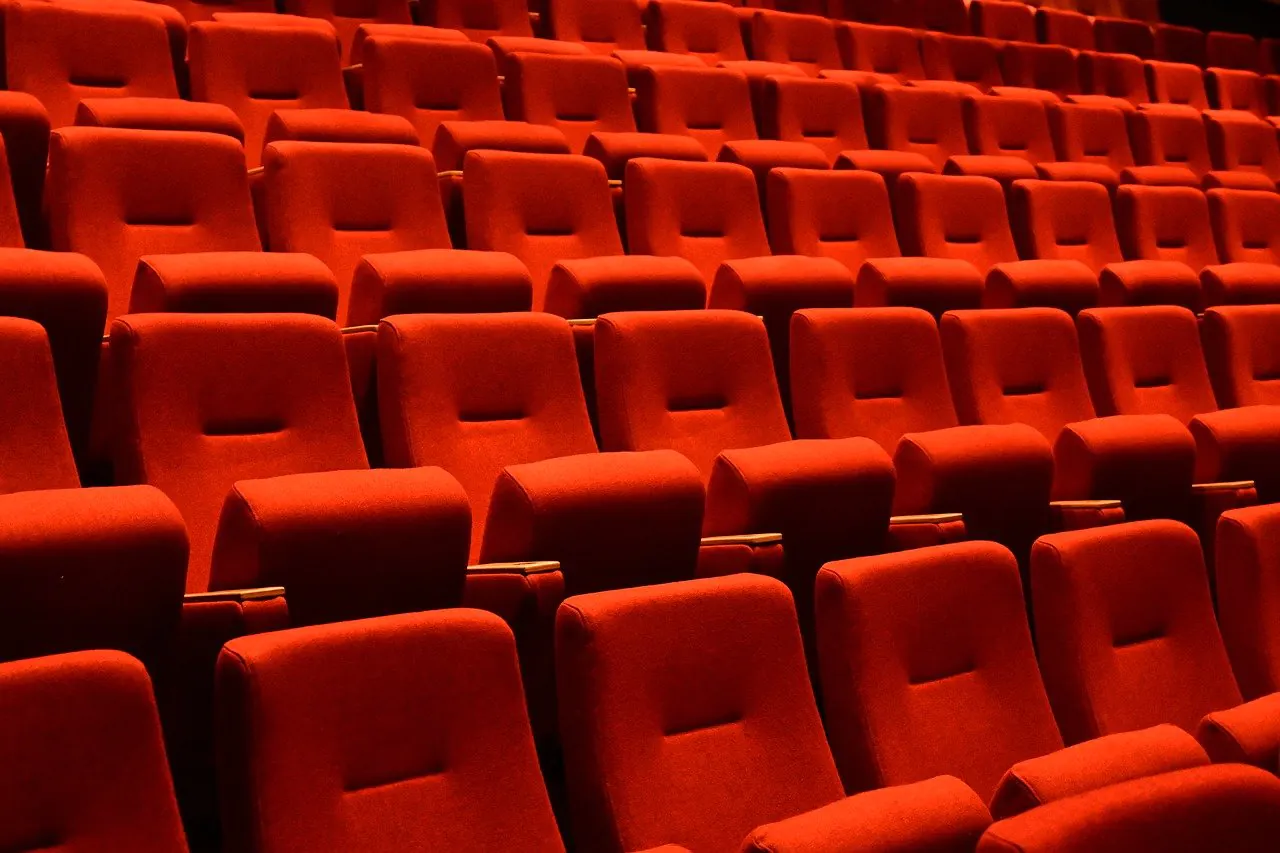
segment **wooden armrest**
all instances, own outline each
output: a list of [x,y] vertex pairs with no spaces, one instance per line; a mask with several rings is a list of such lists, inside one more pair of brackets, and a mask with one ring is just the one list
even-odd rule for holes
[[1050,506],[1055,508],[1066,509],[1117,509],[1122,507],[1121,501],[1114,499],[1100,499],[1096,500],[1064,500],[1051,502]]
[[891,517],[890,525],[931,524],[938,524],[958,522],[963,520],[962,513],[941,513],[895,516]]
[[1229,481],[1194,484],[1192,487],[1193,494],[1200,494],[1219,491],[1237,491],[1255,488],[1256,484],[1254,480],[1238,480],[1236,481]]
[[609,187],[612,189],[620,189],[622,186],[622,179],[610,179],[608,182]]
[[344,67],[344,72],[349,71],[362,70],[363,66],[363,63],[357,63]]
[[587,318],[585,319],[570,319],[567,321],[570,326],[594,326],[596,322],[596,318]]
[[189,593],[184,596],[184,602],[189,603],[218,602],[225,601],[241,603],[271,599],[285,596],[285,588],[281,586],[267,586],[269,587],[221,590],[198,593]]
[[265,174],[265,166],[259,166],[247,170],[247,173],[250,177],[254,177],[260,175]]
[[503,562],[468,565],[467,570],[469,575],[514,574],[526,576],[556,571],[560,570],[561,566],[560,562],[547,560],[544,561]]
[[448,178],[456,177],[461,178],[463,174],[462,170],[447,170],[438,172],[437,178],[441,178],[450,177]]
[[345,327],[341,329],[341,333],[344,335],[368,332],[377,332],[378,328],[378,324],[371,324],[367,325]]
[[701,545],[745,545],[756,547],[779,544],[783,543],[783,537],[781,533],[758,533],[754,534],[744,534],[702,537]]

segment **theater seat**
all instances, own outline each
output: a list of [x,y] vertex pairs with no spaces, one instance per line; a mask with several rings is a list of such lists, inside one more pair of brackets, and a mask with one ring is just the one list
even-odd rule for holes
[[495,36],[518,37],[530,37],[534,35],[527,1],[522,0],[432,0],[423,11],[423,22],[441,28],[460,30],[474,41],[484,43]]
[[951,87],[961,92],[969,91],[960,87],[969,87],[985,93],[995,86],[1004,85],[999,63],[999,45],[985,38],[930,32],[922,35],[920,45],[924,68],[929,77],[928,81],[916,81],[915,85],[934,87]]
[[418,613],[237,638],[222,650],[217,669],[221,777],[228,842],[243,851],[329,850],[490,849],[509,845],[532,851],[564,851],[537,762],[511,631],[496,615],[457,609],[431,613]]
[[877,86],[867,91],[864,106],[869,141],[873,150],[844,153],[836,167],[880,172],[890,183],[904,172],[941,172],[949,156],[968,153],[963,121],[961,95],[951,91],[913,87]]
[[583,44],[593,53],[609,55],[617,50],[630,51],[646,51],[646,45],[642,9],[628,0],[551,0],[548,6],[551,35],[558,40]]
[[1247,112],[1259,118],[1266,118],[1269,112],[1264,87],[1263,78],[1254,71],[1234,68],[1208,68],[1205,73],[1205,80],[1212,105],[1218,110]]
[[762,138],[811,144],[821,149],[830,163],[834,163],[841,152],[848,150],[865,150],[868,146],[862,115],[861,98],[857,87],[847,82],[776,76],[767,79],[762,86],[757,117]]
[[1122,172],[1122,183],[1132,183],[1150,186],[1182,186],[1211,188],[1270,189],[1275,185],[1272,180],[1259,172],[1215,170],[1202,117],[1192,111],[1141,110],[1132,117],[1130,127],[1135,156],[1140,165]]
[[1280,195],[1264,191],[1213,189],[1206,193],[1215,240],[1220,260],[1229,263],[1248,262],[1270,264],[1280,263],[1280,230],[1275,224],[1280,213]]
[[1077,319],[1085,368],[1095,406],[1101,414],[1168,414],[1187,424],[1197,443],[1197,483],[1255,480],[1259,499],[1266,503],[1280,498],[1280,467],[1274,462],[1280,443],[1280,410],[1269,406],[1249,406],[1219,410],[1201,349],[1197,318],[1187,309],[1171,306],[1152,307],[1103,309],[1084,312]]
[[783,11],[759,10],[752,17],[750,23],[752,55],[755,60],[789,65],[802,69],[808,76],[817,77],[823,69],[842,69],[844,65],[837,41],[837,24],[817,15],[795,14]]
[[1002,96],[1030,98],[1052,102],[1081,92],[1076,54],[1071,49],[1058,45],[1046,45],[1012,42],[1004,45],[1001,54],[1001,64],[1005,86],[992,88],[992,93]]
[[1149,60],[1144,63],[1152,104],[1147,105],[1148,110],[1157,104],[1189,108],[1197,112],[1209,109],[1208,97],[1204,84],[1203,72],[1199,66],[1180,61],[1161,61]]
[[[1280,145],[1277,141],[1276,127],[1250,114],[1216,110],[1205,113],[1204,118],[1212,161],[1216,169],[1230,172],[1260,175],[1274,184],[1280,177]],[[1260,182],[1258,188],[1265,191],[1266,187]]]
[[1090,94],[1072,95],[1070,99],[1076,102],[1096,102],[1114,106],[1128,113],[1150,100],[1144,66],[1141,59],[1129,54],[1097,53],[1090,51],[1081,51],[1079,62],[1083,88]]
[[838,28],[837,33],[846,68],[861,73],[861,78],[848,74],[834,75],[840,78],[866,81],[902,82],[908,80],[921,80],[926,78],[918,38],[912,30],[905,27],[887,26],[848,22]]
[[991,542],[966,542],[829,564],[818,574],[817,604],[825,720],[847,790],[911,783],[943,773],[962,779],[987,801],[997,819],[1136,778],[1209,765],[1209,758],[1191,736],[1169,725],[1106,737],[1064,749],[1036,661],[1017,564],[1011,552]]
[[1273,379],[1277,374],[1275,338],[1280,332],[1280,306],[1219,306],[1205,311],[1202,329],[1202,345],[1217,401],[1223,408],[1280,405],[1280,388]]
[[338,3],[333,0],[284,0],[280,10],[289,14],[326,20],[333,25],[341,46],[344,63],[352,61],[352,46],[355,35],[361,25],[368,23],[382,23],[408,25],[414,23],[408,0],[366,0],[348,5]]
[[58,838],[63,846],[137,851],[141,853],[185,853],[188,849],[167,768],[159,718],[148,675],[139,662],[120,652],[88,651],[0,665],[0,754],[4,755],[5,786],[10,792],[4,801],[1,842],[17,850],[29,846],[33,839]]
[[1275,594],[1277,509],[1273,504],[1230,510],[1219,518],[1215,539],[1214,580],[1219,624],[1234,673],[1245,698],[1254,699],[1274,693],[1280,685],[1280,656],[1271,627],[1277,601]]
[[1032,599],[1041,667],[1054,711],[1067,743],[1167,722],[1195,734],[1215,763],[1253,763],[1273,771],[1280,728],[1274,693],[1243,704],[1216,621],[1201,544],[1190,527],[1162,519],[1052,535],[1040,539],[1032,554]]
[[830,838],[856,838],[867,850],[926,849],[958,851],[970,848],[990,820],[984,806],[962,782],[948,777],[845,799],[808,681],[795,611],[783,585],[751,574],[570,598],[557,615],[557,649],[562,727],[575,840],[597,851],[627,851],[671,842],[696,851],[826,849]]
[[1036,10],[1037,35],[1042,43],[1062,45],[1077,50],[1083,51],[1096,49],[1096,42],[1093,30],[1093,23],[1089,16],[1073,9],[1049,7],[1041,7]]
[[1058,162],[1040,164],[1038,170],[1040,178],[1050,180],[1086,180],[1100,183],[1112,190],[1118,185],[1120,172],[1135,165],[1124,113],[1115,107],[1104,105],[1066,103],[1047,107]]

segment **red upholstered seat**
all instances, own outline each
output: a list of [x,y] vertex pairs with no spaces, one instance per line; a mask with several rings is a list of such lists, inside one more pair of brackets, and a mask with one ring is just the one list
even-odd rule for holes
[[1099,17],[1094,20],[1095,38],[1098,50],[1110,53],[1131,54],[1143,59],[1153,58],[1155,51],[1154,35],[1151,28],[1147,23],[1127,18]]
[[1086,14],[1070,9],[1042,7],[1036,10],[1037,33],[1041,42],[1048,44],[1056,44],[1079,50],[1095,50],[1096,44],[1092,21]]
[[528,3],[524,0],[431,0],[422,11],[422,22],[440,28],[461,30],[473,40],[482,43],[495,36],[529,37],[533,35]]
[[0,842],[19,850],[52,837],[67,847],[131,850],[141,853],[184,853],[188,850],[169,775],[156,705],[147,673],[138,662],[119,652],[91,651],[0,665],[0,746],[8,794],[4,801]]
[[[1191,64],[1202,68],[1206,63],[1206,34],[1201,30],[1194,27],[1162,23],[1158,23],[1153,26],[1155,42],[1155,55],[1157,59],[1165,61]],[[1256,47],[1254,51],[1256,57]]]
[[1128,54],[1097,53],[1090,51],[1081,51],[1079,62],[1083,88],[1091,94],[1077,96],[1073,99],[1088,99],[1113,104],[1127,112],[1150,101],[1144,66],[1138,57]]
[[1205,80],[1211,103],[1218,110],[1236,110],[1250,113],[1260,118],[1265,118],[1269,113],[1263,78],[1254,71],[1235,68],[1210,68],[1205,73]]
[[1163,61],[1149,60],[1144,64],[1152,103],[1188,107],[1198,111],[1208,109],[1209,104],[1202,71],[1198,66],[1180,61]]
[[948,82],[973,87],[982,92],[988,91],[994,86],[1004,85],[999,63],[999,45],[985,38],[937,33],[927,33],[921,36],[920,44],[924,68],[930,80],[927,85],[933,86]]
[[853,170],[827,171],[804,169],[778,169],[771,172],[768,182],[768,227],[771,246],[776,253],[835,258],[842,263],[856,276],[866,260],[878,258],[898,258],[900,253],[893,222],[889,195],[883,178],[873,173]]
[[765,81],[762,88],[758,118],[762,138],[808,143],[820,148],[832,164],[842,151],[867,149],[867,140],[862,115],[861,98],[857,87],[851,83],[834,80],[821,80],[776,76]]
[[1026,4],[1004,0],[974,0],[969,4],[969,9],[974,35],[998,41],[1018,41],[1035,43],[1037,39],[1035,17],[1035,10]]
[[1245,762],[1273,768],[1280,729],[1274,694],[1243,704],[1216,621],[1201,545],[1193,531],[1178,522],[1159,520],[1045,536],[1032,553],[1032,599],[1041,667],[1058,722],[1068,743],[1167,722],[1194,733],[1215,762]]
[[877,848],[961,850],[971,846],[989,819],[979,800],[956,779],[939,778],[919,785],[842,800],[842,789],[807,678],[802,643],[790,597],[779,582],[750,574],[570,598],[557,615],[557,650],[562,726],[575,839],[600,851],[627,851],[669,842],[697,851],[821,849],[824,837],[857,838]]
[[307,849],[480,849],[509,846],[551,853],[564,850],[537,763],[511,631],[495,614],[457,609],[290,630],[235,639],[222,650],[217,667],[221,762],[228,843],[255,853]]
[[911,30],[904,27],[884,26],[856,23],[846,23],[837,29],[846,68],[883,76],[901,81],[925,79],[926,75],[921,57],[918,38]]
[[594,53],[608,55],[617,50],[647,50],[641,8],[630,0],[551,0],[548,7],[552,34],[557,40],[582,43]]
[[352,2],[337,2],[333,0],[284,0],[281,10],[289,14],[321,19],[332,23],[342,48],[342,57],[345,62],[352,61],[352,46],[356,32],[361,25],[368,23],[411,24],[413,20],[407,0],[356,0]]
[[1042,178],[1050,180],[1090,180],[1112,188],[1118,184],[1120,171],[1135,165],[1124,113],[1116,107],[1098,104],[1067,104],[1049,105],[1048,114],[1058,162],[1041,165],[1038,170]]
[[1256,173],[1274,182],[1280,179],[1280,145],[1277,141],[1276,128],[1269,123],[1249,114],[1226,111],[1210,111],[1205,114],[1205,123],[1212,162],[1216,169],[1235,172]]
[[1276,347],[1280,329],[1280,306],[1218,306],[1205,312],[1202,333],[1202,342],[1210,376],[1218,402],[1224,407],[1280,405],[1280,387],[1275,380],[1279,378],[1277,358],[1280,354]]
[[844,67],[836,36],[837,25],[823,17],[761,10],[751,18],[751,42],[753,59],[762,61],[788,64],[802,69],[806,74],[815,77],[824,69],[839,69]]
[[1077,59],[1072,49],[1058,45],[1043,45],[1014,42],[1004,45],[1001,55],[1002,72],[1006,86],[1024,91],[1012,91],[998,90],[1001,94],[1019,96],[1031,96],[1036,93],[1025,90],[1039,90],[1061,98],[1081,92]]
[[1228,263],[1246,262],[1272,264],[1280,262],[1280,228],[1276,224],[1280,215],[1280,195],[1264,191],[1213,189],[1206,193],[1219,259]]
[[[1232,510],[1220,516],[1215,538],[1214,577],[1219,627],[1237,680],[1245,697],[1252,700],[1280,690],[1280,652],[1272,626],[1278,602],[1275,592],[1276,564],[1277,509],[1273,504]],[[1253,311],[1244,308],[1231,311]]]
[[747,61],[747,56],[737,16],[732,9],[722,4],[711,4],[686,0],[658,0],[650,3],[647,13],[647,37],[650,48],[661,51],[694,55],[711,67],[723,61]]

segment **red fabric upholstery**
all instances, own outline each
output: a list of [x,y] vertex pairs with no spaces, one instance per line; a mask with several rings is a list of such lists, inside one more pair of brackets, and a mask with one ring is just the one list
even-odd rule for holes
[[82,100],[76,109],[74,124],[84,126],[128,128],[159,130],[182,130],[221,133],[243,143],[245,134],[239,119],[227,108],[218,104],[193,103],[169,98],[95,98]]
[[1184,63],[1204,67],[1206,63],[1206,35],[1202,30],[1189,26],[1180,26],[1163,23],[1158,23],[1153,26],[1155,41],[1155,54],[1158,59],[1171,62]]
[[557,613],[557,660],[563,737],[576,840],[599,851],[628,851],[670,842],[705,851],[735,851],[751,829],[835,802],[843,794],[809,685],[795,611],[783,585],[752,574],[572,597]]
[[309,108],[344,109],[348,106],[339,63],[331,35],[303,25],[266,27],[227,23],[203,22],[192,26],[189,44],[192,98],[227,106],[237,115],[244,127],[246,160],[250,169],[260,165],[268,120],[275,110]]
[[137,661],[117,652],[93,651],[5,664],[0,669],[0,718],[4,723],[0,750],[6,775],[2,842],[19,850],[39,839],[58,838],[63,846],[108,849],[127,849],[145,853],[186,853],[187,847],[168,772],[158,713],[147,673]]
[[615,50],[646,50],[646,44],[641,9],[627,0],[552,0],[548,5],[552,37],[561,40],[581,43],[594,53],[609,55]]
[[753,58],[757,60],[789,64],[800,68],[815,78],[821,70],[829,68],[844,68],[844,63],[836,40],[836,25],[822,17],[761,10],[751,19],[751,41]]
[[520,122],[496,121],[448,121],[440,124],[435,136],[433,151],[437,167],[443,172],[458,172],[465,168],[466,155],[473,151],[506,151],[533,154],[570,154],[569,143],[560,131],[551,127]]
[[968,261],[984,274],[995,264],[1018,260],[1000,183],[990,178],[907,174],[900,178],[897,189],[897,214],[903,248],[908,254]]
[[1076,56],[1071,49],[1062,46],[1019,43],[1009,43],[1004,46],[1001,55],[1003,77],[1007,86],[1042,90],[1061,97],[1081,92]]
[[108,283],[108,321],[126,310],[138,259],[144,255],[205,251],[259,251],[261,247],[251,205],[243,151],[237,141],[217,134],[90,128],[64,128],[52,137],[47,195],[52,244],[55,250],[81,252],[99,265]]
[[855,288],[855,305],[861,308],[892,306],[921,308],[936,316],[951,310],[981,307],[985,288],[983,276],[973,264],[964,260],[942,258],[894,257],[867,260],[860,269]]
[[417,137],[411,124],[402,117],[341,109],[291,109],[275,111],[268,120],[264,141],[268,145],[276,141],[350,142],[384,144],[416,145]]
[[[42,164],[47,164],[50,128],[49,117],[42,104],[33,96],[20,92],[0,92],[0,139],[3,143],[8,172],[26,245],[44,245],[46,239],[43,209],[43,192],[46,171]],[[4,245],[14,245],[12,237],[5,236]]]
[[707,305],[707,288],[701,273],[684,258],[632,255],[566,260],[556,264],[549,276],[545,311],[568,318],[592,318],[611,311],[630,310],[694,310]]
[[335,324],[314,316],[271,314],[211,314],[203,315],[133,315],[112,326],[112,360],[122,414],[115,473],[121,482],[148,483],[166,493],[182,512],[192,542],[187,584],[189,592],[206,590],[218,516],[229,490],[239,481],[291,474],[366,468],[342,338]]
[[1045,536],[1032,552],[1032,597],[1041,667],[1057,718],[1068,743],[1167,722],[1192,732],[1205,714],[1236,706],[1242,700],[1216,625],[1200,543],[1191,529],[1172,521],[1148,521]]
[[1255,174],[1266,178],[1273,182],[1280,178],[1280,145],[1277,141],[1276,128],[1267,122],[1239,113],[1219,111],[1209,111],[1204,115],[1209,146],[1214,165],[1217,169]]
[[968,542],[829,564],[818,573],[817,610],[824,704],[834,753],[848,790],[861,790],[920,781],[942,773],[958,776],[987,801],[1010,765],[1063,747],[1036,664],[1016,561],[1007,550],[990,542]]
[[1094,53],[1085,51],[1080,54],[1080,70],[1085,88],[1095,95],[1106,96],[1120,100],[1133,107],[1146,103],[1150,100],[1144,66],[1138,57],[1127,54]]
[[694,264],[710,284],[720,264],[727,260],[764,256],[770,253],[754,177],[749,169],[736,164],[683,162],[639,158],[628,163],[624,180],[628,250],[635,253],[684,257]]
[[976,155],[1001,156],[1020,159],[1033,164],[1056,159],[1044,104],[1032,100],[990,97],[975,97],[964,100],[964,115],[970,150]]
[[1043,43],[1060,45],[1079,50],[1094,50],[1096,46],[1092,22],[1088,16],[1074,10],[1043,7],[1036,10],[1038,36]]
[[1234,69],[1258,71],[1258,44],[1252,35],[1227,32],[1211,32],[1206,35],[1206,66],[1212,68]]
[[1197,273],[1181,261],[1143,260],[1114,263],[1104,267],[1099,277],[1102,306],[1152,305],[1177,305],[1199,311],[1204,305],[1204,293]]
[[[755,139],[757,135],[752,113],[750,89],[746,77],[739,72],[727,69],[690,68],[681,66],[652,66],[639,70],[633,79],[636,91],[635,114],[640,131],[690,136],[703,144],[709,159],[714,159],[725,142],[742,139]],[[721,4],[698,3],[693,0],[662,0],[661,8],[666,8],[668,3],[701,8],[723,8]]]
[[530,54],[568,56],[590,56],[591,52],[585,46],[571,42],[561,42],[553,39],[524,36],[499,36],[490,36],[485,43],[494,54],[500,68],[506,69],[510,60],[517,54]]
[[85,97],[153,97],[177,99],[178,93],[166,27],[159,18],[119,6],[94,7],[37,2],[21,2],[8,5],[5,11],[6,46],[5,55],[7,88],[36,96],[47,109],[53,129],[73,124],[78,102]]
[[828,157],[820,148],[807,142],[752,140],[726,141],[719,149],[718,161],[738,164],[748,167],[755,176],[762,204],[766,193],[767,176],[775,168],[805,168],[825,171],[829,165]]
[[281,10],[285,13],[326,20],[332,23],[342,48],[343,62],[351,62],[351,49],[355,34],[360,26],[367,23],[382,23],[409,24],[413,23],[408,0],[363,0],[348,5],[329,0],[285,0]]
[[985,306],[995,308],[1015,308],[1036,306],[1057,308],[1073,314],[1083,309],[1096,306],[1100,298],[1098,276],[1084,264],[1075,260],[1028,260],[995,264],[988,273],[983,302]]
[[[1033,164],[1019,157],[1013,156],[985,155],[957,155],[949,158],[944,167],[944,174],[948,175],[988,177],[998,181],[1006,187],[1016,180],[1037,178],[1037,170]],[[1028,101],[1018,101],[1022,103],[1036,103]],[[1016,99],[1002,99],[1009,102]]]
[[[1057,155],[1060,161],[1104,167],[1114,173],[1133,165],[1134,161],[1124,115],[1114,107],[1092,105],[1062,104],[1049,106],[1048,113]],[[1115,179],[1105,173],[1096,173],[1104,175],[1104,183],[1115,184]]]
[[353,274],[347,322],[352,326],[370,325],[393,314],[529,311],[532,305],[532,280],[523,263],[508,253],[441,249],[422,249],[365,255]]
[[1276,830],[1280,788],[1274,777],[1252,767],[1225,766],[1188,769],[1116,785],[1078,797],[1073,797],[991,825],[978,846],[979,853],[1001,853],[1014,850],[1029,853],[1084,853],[1116,853],[1138,849],[1158,849],[1172,853],[1187,853],[1207,849],[1246,853],[1270,849]]
[[650,48],[668,52],[694,55],[712,67],[722,61],[742,61],[747,59],[737,16],[731,8],[686,0],[659,0],[648,7],[648,40]]
[[421,249],[448,249],[450,245],[433,158],[418,146],[361,143],[275,142],[265,152],[266,239],[273,251],[311,253],[329,266],[339,286],[338,318],[344,325],[348,324],[353,274],[365,255]]
[[908,87],[881,87],[870,91],[865,104],[868,134],[872,147],[921,154],[928,158],[940,170],[949,156],[968,153],[960,96],[954,93],[940,90]]
[[1199,67],[1182,62],[1149,60],[1145,63],[1146,75],[1152,101],[1156,103],[1189,107],[1197,111],[1209,109],[1208,97],[1205,89],[1203,73]]
[[[506,251],[527,265],[534,284],[534,308],[541,311],[545,306],[548,282],[553,266],[562,260],[622,255],[623,250],[614,215],[606,172],[599,162],[582,156],[551,156],[493,151],[473,151],[467,155],[464,166],[464,189],[468,247],[474,250]],[[632,252],[652,253],[633,244]]]
[[1035,10],[1024,3],[1001,0],[973,0],[969,7],[974,35],[995,40],[1007,41],[1036,42]]
[[1280,695],[1271,694],[1234,707],[1206,715],[1196,733],[1209,756],[1217,763],[1231,763],[1250,764],[1275,772],[1277,747],[1280,743],[1280,732],[1276,723],[1276,716],[1280,709]]
[[130,313],[167,312],[211,313],[247,311],[312,313],[331,319],[337,317],[338,289],[330,270],[313,256],[305,254],[248,252],[223,252],[143,256],[140,260],[130,300]]
[[[400,39],[404,38],[434,41],[470,42],[468,36],[463,31],[415,24],[375,23],[363,23],[358,27],[352,40],[348,62],[352,64],[362,64],[365,60],[364,50],[366,42],[372,38]],[[319,19],[298,19],[305,21],[319,22]],[[349,64],[345,71],[349,74],[352,69]]]
[[226,823],[229,842],[260,853],[306,848],[322,849],[338,838],[346,849],[371,851],[381,848],[481,849],[510,844],[535,851],[563,851],[539,769],[523,700],[512,633],[497,616],[472,610],[448,610],[264,634],[236,639],[221,651],[217,672]]
[[1245,698],[1255,699],[1275,693],[1280,686],[1280,646],[1274,630],[1276,609],[1280,602],[1276,589],[1276,551],[1274,544],[1280,517],[1275,506],[1264,505],[1227,511],[1220,516],[1215,537],[1216,557],[1214,564],[1219,624],[1236,678]]
[[492,36],[509,36],[528,37],[533,35],[528,3],[523,0],[483,0],[477,3],[466,0],[431,0],[425,11],[426,22],[441,28],[461,30],[475,41],[483,43]]
[[920,44],[924,68],[932,82],[950,81],[975,87],[980,91],[986,92],[993,86],[1004,85],[999,64],[999,45],[985,38],[951,35],[930,32],[921,36]]
[[1189,169],[1199,177],[1213,169],[1201,117],[1190,111],[1145,111],[1135,113],[1129,123],[1135,157],[1140,164],[1159,166],[1174,166]]
[[968,853],[990,821],[989,813],[974,792],[955,778],[943,776],[915,784],[861,794],[797,816],[756,828],[745,841],[742,849],[748,853],[773,853],[777,851],[806,850],[827,845],[834,838],[855,838],[874,849],[908,849],[941,853]]
[[920,52],[919,40],[911,30],[903,27],[879,26],[856,23],[847,23],[838,28],[837,32],[846,67],[850,69],[891,76],[901,80],[916,80],[926,78]]
[[379,328],[378,385],[384,452],[388,465],[402,467],[437,465],[458,478],[467,493],[473,515],[471,560],[478,560],[492,489],[504,467],[558,457],[594,453],[596,448],[581,388],[571,334],[566,322],[546,314],[512,314],[467,316],[403,316],[385,320]]
[[1110,735],[1083,742],[1040,757],[1022,761],[1012,767],[1003,777],[991,803],[993,817],[1003,819],[1032,810],[1046,804],[1124,782],[1209,764],[1209,757],[1193,736],[1175,726],[1159,725],[1146,729]]
[[1206,193],[1218,253],[1221,260],[1228,263],[1247,262],[1269,264],[1280,262],[1280,229],[1274,225],[1280,215],[1280,196],[1270,192],[1224,189],[1211,189]]
[[624,175],[626,165],[630,160],[645,157],[703,162],[707,160],[707,151],[697,140],[683,135],[634,132],[596,132],[587,139],[583,153],[602,162],[610,179],[620,181]]
[[771,248],[779,254],[796,254],[837,259],[856,275],[866,259],[898,257],[899,252],[885,180],[878,175],[856,171],[827,171],[781,168],[771,172],[767,182],[768,223]]
[[461,604],[471,518],[466,495],[455,479],[436,467],[401,471],[339,471],[237,481],[231,489],[219,518],[210,577],[210,588],[225,589],[283,586],[287,589],[290,623],[299,626],[456,606]]
[[618,133],[636,132],[636,125],[632,112],[625,69],[620,62],[609,57],[556,56],[551,54],[523,53],[512,57],[505,65],[506,80],[504,85],[505,113],[508,118],[552,126],[563,132],[573,153],[581,154],[589,137],[595,132]]
[[1134,20],[1126,17],[1096,17],[1094,23],[1095,36],[1098,50],[1109,53],[1132,54],[1142,59],[1152,58],[1155,52],[1154,35],[1149,25],[1142,21]]
[[1110,195],[1102,185],[1088,182],[1018,181],[1013,186],[1010,198],[1010,212],[1022,257],[1049,260],[1072,260],[1081,262],[1096,274],[1109,264],[1123,261],[1112,215]]
[[1213,106],[1220,110],[1238,110],[1251,113],[1260,118],[1265,118],[1269,112],[1262,76],[1250,70],[1219,68],[1210,68],[1205,73],[1205,81]]
[[835,165],[836,169],[848,169],[873,172],[881,175],[886,184],[896,187],[896,180],[899,175],[909,172],[918,172],[937,174],[942,171],[929,157],[918,152],[867,150],[865,151],[845,151],[840,154]]
[[1127,257],[1133,259],[1176,261],[1183,263],[1195,271],[1218,262],[1206,199],[1201,191],[1187,187],[1123,186],[1116,193],[1116,222],[1121,243]]
[[1264,405],[1280,405],[1280,385],[1275,382],[1280,354],[1275,340],[1280,331],[1280,308],[1269,306],[1218,306],[1205,312],[1202,330],[1202,342],[1207,364],[1217,399],[1224,408]]

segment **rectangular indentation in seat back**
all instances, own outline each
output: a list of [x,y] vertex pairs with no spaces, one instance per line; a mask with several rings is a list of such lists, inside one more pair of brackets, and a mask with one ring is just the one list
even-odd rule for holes
[[1161,249],[1181,249],[1186,248],[1187,244],[1185,239],[1180,237],[1170,237],[1162,238],[1158,237],[1156,240],[1156,246]]
[[511,422],[520,421],[526,418],[527,414],[521,409],[515,407],[508,409],[497,409],[490,411],[463,411],[458,414],[458,421],[465,423],[480,423]]
[[129,80],[119,77],[90,75],[72,74],[69,80],[71,85],[86,88],[119,89],[127,87]]
[[382,233],[392,231],[392,223],[385,221],[379,221],[377,222],[335,222],[332,229],[337,232],[352,233]]
[[249,98],[253,100],[272,101],[297,101],[300,97],[300,93],[295,89],[289,90],[278,90],[274,91],[270,90],[263,91],[253,90],[249,91]]
[[1029,396],[1042,393],[1046,390],[1046,386],[1041,382],[1032,382],[1023,384],[1016,384],[1002,389],[1003,396]]
[[909,674],[908,681],[909,686],[919,686],[936,683],[960,677],[972,673],[976,670],[976,666],[972,661],[968,661],[954,671],[937,674],[932,674],[925,676],[918,676],[914,674]]
[[1167,376],[1159,376],[1155,377],[1136,377],[1133,384],[1137,388],[1144,389],[1166,387],[1172,384]]
[[561,225],[546,225],[544,226],[526,226],[525,230],[526,236],[537,237],[569,237],[573,236],[577,233],[575,228],[571,226]]
[[1059,237],[1055,239],[1055,245],[1063,247],[1079,247],[1086,246],[1088,242],[1087,238],[1083,236],[1071,236],[1067,237]]
[[280,418],[270,416],[258,418],[240,418],[212,419],[205,423],[203,430],[203,434],[208,437],[225,437],[271,435],[283,432],[286,427],[284,420]]
[[404,774],[388,774],[385,778],[373,773],[368,774],[368,778],[345,779],[343,789],[345,794],[356,794],[383,789],[440,776],[447,770],[443,760],[433,762],[423,770]]
[[981,243],[981,235],[948,235],[944,238],[946,242],[952,244],[973,245]]
[[741,722],[742,718],[739,713],[730,713],[719,719],[703,722],[679,725],[673,728],[664,728],[664,737],[673,737],[720,728],[732,726]]
[[1160,628],[1156,628],[1127,636],[1121,636],[1113,638],[1113,648],[1119,649],[1132,647],[1149,643],[1162,639],[1165,635],[1165,631]]
[[667,405],[668,412],[680,412],[711,411],[724,409],[727,405],[727,401],[722,395],[697,395],[672,398]]

